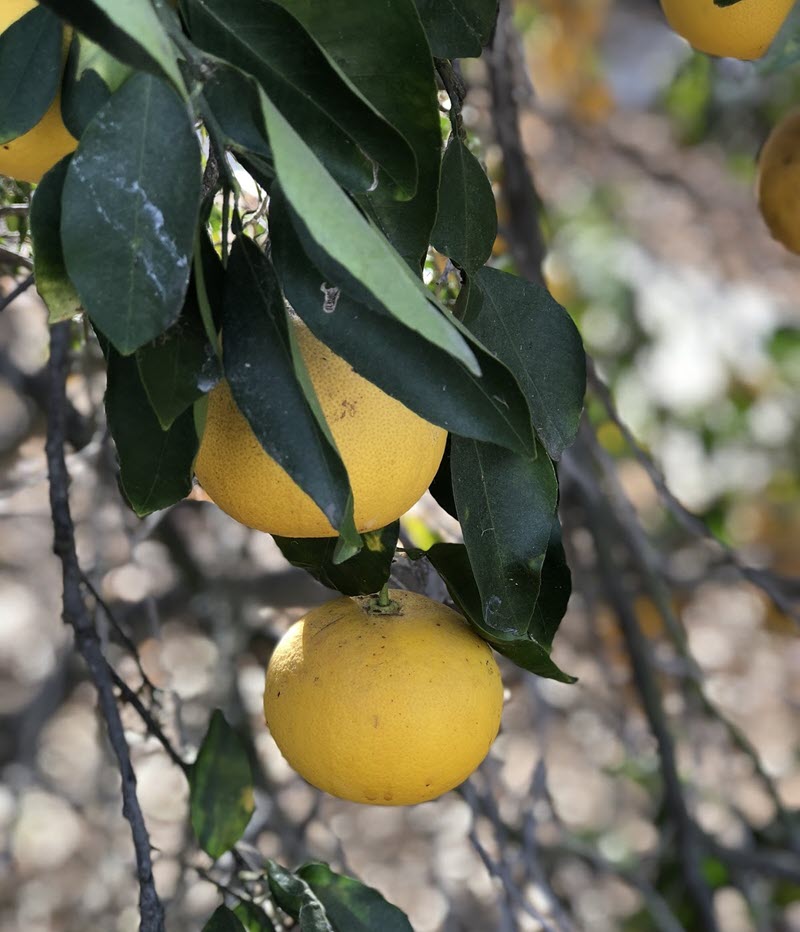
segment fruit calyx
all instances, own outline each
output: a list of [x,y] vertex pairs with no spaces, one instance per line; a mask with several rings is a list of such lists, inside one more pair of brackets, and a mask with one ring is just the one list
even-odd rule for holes
[[401,608],[399,603],[389,598],[388,583],[385,583],[377,596],[372,597],[366,604],[365,609],[369,614],[388,615],[397,615],[401,614]]

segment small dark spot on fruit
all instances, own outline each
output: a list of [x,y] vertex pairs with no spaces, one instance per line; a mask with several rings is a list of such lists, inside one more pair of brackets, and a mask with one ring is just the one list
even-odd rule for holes
[[277,694],[276,698],[281,696],[281,691],[278,691]]
[[384,794],[383,799],[388,802],[393,800],[393,794],[388,792]]
[[379,718],[376,714],[376,716],[373,716],[373,724],[374,728],[378,728],[379,724]]

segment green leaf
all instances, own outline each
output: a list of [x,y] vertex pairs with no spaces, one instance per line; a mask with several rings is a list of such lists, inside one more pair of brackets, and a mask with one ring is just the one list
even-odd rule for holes
[[285,558],[293,565],[304,569],[322,584],[343,594],[353,596],[378,592],[389,578],[399,532],[399,521],[384,528],[360,535],[363,545],[357,554],[344,562],[334,563],[336,538],[287,538],[275,536],[275,540]]
[[437,58],[450,59],[480,56],[483,48],[489,41],[497,16],[498,0],[416,0],[416,5],[427,34],[433,54]]
[[373,105],[406,139],[414,151],[418,169],[417,194],[409,201],[398,203],[384,185],[361,199],[362,204],[410,267],[419,274],[427,250],[436,213],[441,147],[438,103],[432,58],[413,0],[329,0],[325,4],[312,0],[278,0],[294,14]]
[[0,144],[13,140],[32,129],[42,118],[54,100],[61,79],[62,67],[62,25],[58,18],[43,7],[36,7],[12,23],[0,36]]
[[270,890],[275,901],[280,908],[293,918],[298,920],[301,932],[341,932],[330,925],[323,906],[305,881],[270,860],[267,864],[267,871]]
[[49,309],[49,322],[54,323],[74,317],[81,309],[81,302],[65,268],[60,232],[62,191],[67,169],[71,155],[57,163],[45,176],[37,186],[32,199],[30,213],[30,223],[33,242],[34,268],[37,290]]
[[117,58],[133,67],[168,77],[177,90],[185,96],[185,87],[177,61],[177,54],[151,0],[40,0],[41,4],[52,9],[62,18]]
[[429,487],[429,491],[440,507],[458,521],[453,493],[451,469],[451,452],[452,438],[450,434],[447,439],[442,460],[436,474]]
[[296,872],[309,886],[320,901],[335,932],[409,932],[413,930],[406,915],[398,908],[390,903],[376,890],[361,883],[353,878],[336,874],[325,863],[311,862],[300,867]]
[[352,521],[352,501],[347,474],[300,358],[296,352],[281,293],[271,264],[264,254],[250,239],[239,236],[234,244],[227,268],[223,321],[223,356],[224,370],[234,399],[264,449],[318,505],[334,528],[342,528]]
[[553,521],[542,572],[540,589],[531,630],[539,642],[549,647],[567,610],[572,588],[571,574],[562,541],[562,533],[559,518],[555,515]]
[[215,382],[218,375],[218,361],[209,344],[198,306],[194,283],[190,282],[185,304],[178,321],[154,341],[140,348],[135,354],[140,376],[151,404],[163,429],[167,428],[208,389],[210,382]]
[[435,248],[469,273],[476,271],[489,259],[497,233],[497,217],[494,197],[489,180],[477,159],[457,136],[452,135],[443,156],[439,200],[439,209],[430,240]]
[[[377,307],[364,305],[343,292],[328,288],[325,278],[305,251],[307,241],[293,225],[283,193],[277,185],[272,190],[270,209],[270,230],[273,261],[284,292],[296,312],[322,342],[351,364],[358,373],[429,421],[459,434],[487,440],[522,451],[532,449],[533,438],[526,403],[511,374],[488,353],[475,348],[483,376],[477,377],[449,354]],[[391,347],[391,354],[380,352],[379,347]]]
[[542,569],[557,501],[558,485],[551,461],[541,449],[536,459],[519,455],[496,446],[454,436],[451,451],[451,464],[455,502],[470,560],[478,585],[485,628],[498,638],[512,640],[530,633],[536,637],[533,627]]
[[245,932],[275,932],[275,926],[262,908],[248,901],[241,901],[232,912],[241,923]]
[[209,920],[204,926],[202,932],[252,932],[252,930],[246,929],[236,914],[223,905],[220,905],[215,911]]
[[571,317],[552,297],[545,288],[508,273],[486,267],[477,272],[477,280],[483,293],[483,305],[469,328],[514,374],[527,398],[534,427],[549,455],[555,460],[575,440],[582,410],[586,381],[585,355],[579,333]]
[[221,857],[242,837],[254,810],[252,768],[245,744],[239,735],[229,725],[220,710],[215,709],[206,734],[190,773],[190,813],[191,823],[200,847],[214,859]]
[[274,103],[341,184],[353,191],[366,191],[373,186],[378,165],[383,169],[382,179],[390,184],[393,197],[411,198],[416,188],[416,165],[414,155],[408,143],[369,103],[332,60],[324,53],[293,16],[280,5],[269,0],[187,0],[191,37],[201,48],[236,65],[256,78]]
[[286,197],[311,237],[335,262],[340,264],[388,311],[405,324],[464,363],[472,372],[479,373],[478,363],[466,340],[444,313],[434,306],[422,282],[415,277],[388,242],[365,219],[270,100],[262,93],[262,103],[275,162],[276,173]]
[[467,327],[471,329],[482,308],[484,297],[479,283],[473,275],[462,274],[463,281],[453,311],[455,317]]
[[61,107],[63,120],[67,128],[76,139],[80,139],[84,131],[96,113],[108,100],[112,93],[119,89],[132,72],[129,66],[121,62],[82,34],[76,33],[73,37],[64,76]]
[[[563,672],[551,659],[549,644],[539,643],[528,635],[512,640],[498,638],[488,631],[483,619],[481,600],[466,548],[463,544],[436,543],[427,551],[410,551],[409,556],[413,559],[427,558],[442,578],[454,603],[477,633],[488,641],[500,653],[507,657],[518,666],[537,675],[567,683],[575,683],[575,678]],[[547,599],[548,573],[544,569],[540,599]],[[550,555],[548,550],[545,567]]]
[[150,405],[134,358],[121,356],[109,345],[107,351],[108,376],[105,403],[108,424],[116,446],[120,468],[120,482],[124,495],[136,514],[141,517],[166,507],[186,497],[192,488],[192,468],[198,445],[191,411],[187,411],[177,419],[169,430],[164,431]]
[[183,304],[189,278],[191,253],[200,198],[201,172],[199,146],[188,110],[168,85],[157,79],[141,73],[132,76],[95,116],[87,128],[67,171],[62,202],[62,237],[66,268],[91,319],[121,353],[128,354],[155,338],[177,320]]
[[235,151],[253,153],[267,160],[271,160],[271,151],[268,144],[259,95],[251,79],[242,73],[231,68],[220,68],[215,70],[203,86],[201,104],[204,120],[214,134],[218,143],[230,147]]

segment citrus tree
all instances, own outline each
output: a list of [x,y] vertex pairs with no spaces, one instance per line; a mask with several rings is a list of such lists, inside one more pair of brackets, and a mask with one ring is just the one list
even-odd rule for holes
[[[153,880],[149,846],[113,689],[158,727],[107,665],[88,613],[72,530],[65,459],[65,381],[85,341],[98,340],[107,368],[106,415],[118,456],[120,493],[140,518],[185,499],[195,487],[237,521],[272,535],[285,557],[343,595],[300,621],[276,649],[267,676],[265,720],[289,762],[314,785],[343,798],[374,804],[409,804],[433,798],[461,783],[481,762],[498,731],[503,691],[492,649],[527,672],[569,684],[575,679],[551,659],[552,643],[566,609],[571,587],[558,518],[559,462],[578,434],[586,382],[586,361],[577,327],[534,272],[531,281],[489,265],[498,230],[493,190],[464,127],[459,59],[479,57],[495,29],[496,0],[350,0],[321,4],[289,0],[9,0],[0,13],[0,149],[0,174],[34,185],[30,217],[36,287],[49,308],[51,335],[48,453],[56,550],[64,566],[64,613],[93,677],[121,771],[124,802],[136,849],[142,930],[163,929],[163,911]],[[308,932],[411,929],[406,918],[375,891],[316,862],[294,869],[264,859],[255,893],[219,906],[206,930],[270,930],[289,917]],[[198,845],[213,858],[243,858],[237,847],[253,812],[252,776],[246,746],[216,712],[194,764],[182,764],[191,784],[191,818]],[[763,53],[792,4],[775,2],[756,18],[753,0],[685,3],[664,0],[673,27],[703,51],[751,59]],[[423,596],[387,588],[402,515],[428,488],[461,527],[464,543],[437,543],[405,554],[440,576],[458,613]]]

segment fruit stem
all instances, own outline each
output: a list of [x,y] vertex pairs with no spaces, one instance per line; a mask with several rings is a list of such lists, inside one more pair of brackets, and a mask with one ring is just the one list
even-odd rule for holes
[[377,596],[372,598],[367,605],[367,610],[370,614],[393,615],[400,615],[400,605],[389,597],[388,581],[382,588]]

